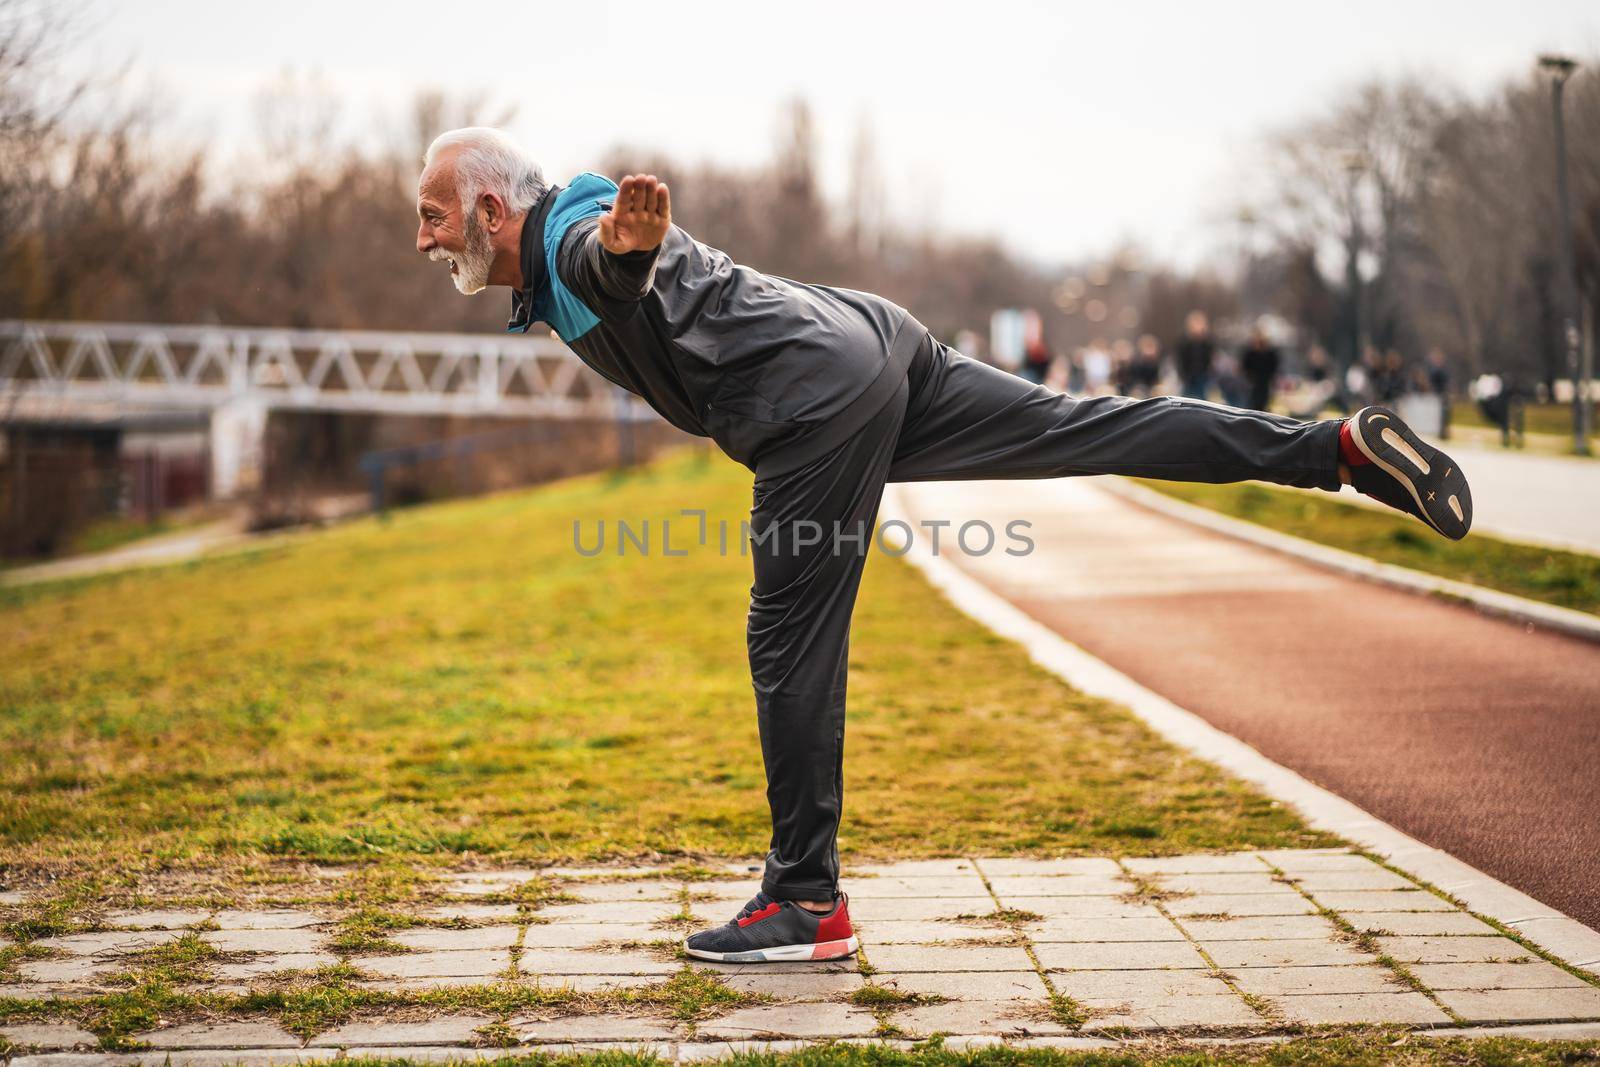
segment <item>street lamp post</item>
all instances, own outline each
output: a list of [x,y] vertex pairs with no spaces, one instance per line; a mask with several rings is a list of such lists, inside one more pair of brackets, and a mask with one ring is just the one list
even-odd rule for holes
[[1567,363],[1573,386],[1573,419],[1574,451],[1582,456],[1589,453],[1589,409],[1587,391],[1588,370],[1581,365],[1580,342],[1577,320],[1578,302],[1574,271],[1562,98],[1565,83],[1578,64],[1568,56],[1540,55],[1539,66],[1551,76],[1559,230],[1558,239],[1562,278],[1563,336],[1567,351]]
[[1351,243],[1347,266],[1347,282],[1350,288],[1352,301],[1351,340],[1352,348],[1350,366],[1360,363],[1366,348],[1365,323],[1363,312],[1364,288],[1360,265],[1360,258],[1364,241],[1359,183],[1367,168],[1367,156],[1359,150],[1345,153],[1343,164],[1349,179],[1349,192],[1351,215]]

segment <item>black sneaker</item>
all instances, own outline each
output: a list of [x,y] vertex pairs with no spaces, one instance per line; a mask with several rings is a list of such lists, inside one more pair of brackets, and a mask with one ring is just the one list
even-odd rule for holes
[[847,909],[847,897],[842,893],[837,896],[833,910],[825,914],[815,913],[791,901],[777,901],[760,892],[727,924],[691,935],[684,941],[684,949],[691,957],[716,961],[744,963],[791,961],[817,961],[844,958],[857,951],[859,943],[853,932]]
[[1458,464],[1451,457],[1420,439],[1392,410],[1379,406],[1368,406],[1350,418],[1351,437],[1357,448],[1373,462],[1349,468],[1353,485],[1359,492],[1419,518],[1448,539],[1459,540],[1469,531],[1472,520],[1471,490]]

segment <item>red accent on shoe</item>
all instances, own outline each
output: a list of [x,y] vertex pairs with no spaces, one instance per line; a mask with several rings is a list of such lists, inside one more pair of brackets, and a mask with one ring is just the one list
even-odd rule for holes
[[1341,424],[1339,435],[1339,447],[1340,459],[1348,466],[1360,466],[1370,464],[1372,460],[1364,454],[1354,442],[1351,429],[1351,420],[1347,418]]
[[744,918],[737,920],[740,927],[747,926],[776,914],[781,910],[782,904],[775,902]]
[[841,894],[840,901],[835,910],[820,921],[817,933],[817,942],[840,941],[847,940],[853,932],[847,908],[848,900],[847,895]]

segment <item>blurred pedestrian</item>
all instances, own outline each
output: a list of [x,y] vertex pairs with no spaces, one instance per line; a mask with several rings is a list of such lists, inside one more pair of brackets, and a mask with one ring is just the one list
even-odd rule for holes
[[1304,375],[1305,388],[1303,400],[1300,406],[1300,417],[1315,418],[1328,406],[1333,406],[1348,414],[1350,409],[1343,403],[1328,352],[1321,344],[1313,343],[1307,351]]
[[1159,339],[1153,334],[1145,333],[1138,339],[1132,359],[1131,374],[1134,395],[1146,397],[1155,395],[1160,383],[1162,353]]
[[1389,405],[1396,403],[1408,391],[1408,385],[1405,359],[1396,348],[1390,348],[1384,355],[1373,383],[1374,392],[1378,402]]
[[1019,373],[1023,378],[1036,384],[1042,384],[1048,375],[1054,354],[1041,338],[1034,338],[1027,343]]
[[1103,339],[1098,338],[1083,352],[1084,395],[1105,395],[1109,393],[1112,370],[1112,359]]
[[1118,338],[1112,345],[1112,384],[1117,395],[1124,396],[1132,396],[1134,387],[1133,368],[1133,345],[1124,338]]
[[1195,309],[1186,316],[1184,336],[1177,343],[1175,351],[1183,396],[1198,399],[1206,399],[1211,383],[1216,352],[1211,336],[1209,322],[1204,311]]
[[1279,351],[1271,342],[1264,328],[1258,324],[1251,331],[1248,344],[1241,356],[1243,372],[1248,384],[1248,406],[1256,410],[1269,411],[1273,392],[1273,386],[1280,369],[1281,359]]
[[1432,393],[1438,397],[1441,409],[1441,424],[1440,437],[1448,440],[1451,420],[1451,385],[1447,357],[1442,347],[1435,345],[1428,351],[1426,372],[1429,387]]

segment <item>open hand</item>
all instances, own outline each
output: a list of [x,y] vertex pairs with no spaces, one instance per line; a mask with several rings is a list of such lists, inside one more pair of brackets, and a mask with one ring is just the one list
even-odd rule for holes
[[629,175],[622,179],[611,211],[600,216],[598,225],[601,244],[607,251],[617,254],[653,249],[662,242],[671,224],[668,187],[653,175]]

